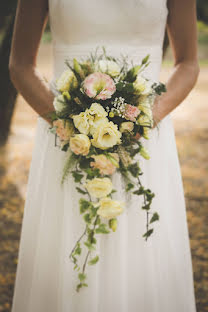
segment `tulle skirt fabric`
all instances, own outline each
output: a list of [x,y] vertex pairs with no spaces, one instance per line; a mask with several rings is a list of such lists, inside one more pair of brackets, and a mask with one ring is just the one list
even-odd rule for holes
[[[155,194],[153,201],[152,210],[157,211],[160,216],[160,221],[154,224],[154,233],[146,243],[142,236],[145,231],[145,212],[141,210],[142,198],[135,196],[126,196],[122,179],[117,172],[113,177],[113,182],[117,192],[113,197],[126,202],[126,207],[124,213],[118,217],[118,231],[105,235],[97,235],[97,249],[100,259],[96,266],[87,266],[87,287],[76,293],[77,277],[77,272],[73,270],[73,265],[68,256],[76,241],[84,230],[85,224],[79,213],[78,201],[80,197],[75,188],[74,180],[69,176],[62,187],[60,183],[66,152],[60,150],[54,143],[54,135],[49,130],[49,124],[42,118],[38,117],[36,133],[27,189],[19,251],[19,256],[13,301],[12,312],[84,312],[88,310],[92,312],[112,312],[116,311],[125,312],[195,312],[192,268],[183,187],[172,122],[169,114],[160,124],[160,128],[153,130],[148,141],[142,139],[151,156],[150,160],[140,160],[144,174],[141,178],[145,186],[150,188]],[[88,249],[83,249],[82,262]]]

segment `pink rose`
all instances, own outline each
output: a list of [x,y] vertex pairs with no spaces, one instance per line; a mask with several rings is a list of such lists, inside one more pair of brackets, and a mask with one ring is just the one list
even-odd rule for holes
[[[107,158],[104,154],[100,154],[102,155],[93,155],[90,157],[94,158],[94,162],[92,162],[90,163],[91,167],[99,169],[101,174],[106,175],[111,175],[115,172],[116,168],[116,167],[111,160]],[[114,153],[110,153],[110,156],[112,156],[115,162],[119,163],[119,158],[118,154]]]
[[124,117],[128,120],[133,121],[135,122],[138,115],[139,115],[140,111],[138,108],[138,107],[128,104],[126,104],[125,107]]
[[63,141],[69,141],[70,137],[74,134],[74,128],[72,122],[68,121],[70,120],[56,119],[58,120],[53,121],[53,126],[57,127],[56,128],[56,133],[62,142]]
[[82,84],[83,89],[86,95],[91,98],[105,100],[109,98],[111,98],[112,94],[116,91],[116,87],[114,82],[112,78],[108,75],[104,73],[99,72],[95,72],[87,76],[84,80]]

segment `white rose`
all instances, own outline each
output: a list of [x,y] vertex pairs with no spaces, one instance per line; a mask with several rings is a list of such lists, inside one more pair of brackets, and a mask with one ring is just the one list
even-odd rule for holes
[[68,104],[66,103],[63,95],[59,95],[55,97],[53,101],[53,105],[57,113],[61,113],[65,111],[64,110],[68,107]]
[[123,202],[121,202],[117,200],[113,200],[107,197],[106,198],[102,198],[99,202],[99,208],[97,212],[97,214],[104,218],[109,219],[115,218],[116,217],[122,213],[124,209],[123,206],[124,206]]
[[151,87],[152,83],[140,75],[137,75],[137,77],[135,81],[134,80],[133,85],[135,92],[143,95],[151,94],[152,93],[152,89]]
[[113,186],[111,181],[109,178],[105,177],[106,178],[95,178],[91,180],[88,180],[86,184],[85,183],[85,187],[91,196],[97,198],[101,198],[105,197],[111,193],[113,188]]
[[77,88],[78,84],[77,78],[76,77],[72,70],[68,69],[66,69],[56,81],[56,86],[57,88],[60,92],[69,91],[73,89]]
[[120,73],[120,68],[118,64],[114,61],[110,60],[99,60],[97,64],[96,65],[95,70],[97,70],[110,75],[110,76],[115,77],[119,75]]

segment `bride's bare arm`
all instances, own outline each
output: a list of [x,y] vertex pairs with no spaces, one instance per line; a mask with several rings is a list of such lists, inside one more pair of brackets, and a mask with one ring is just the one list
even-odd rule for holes
[[53,103],[54,96],[47,83],[43,78],[37,68],[36,63],[36,58],[42,34],[48,18],[48,0],[19,0],[18,2],[11,49],[9,67],[11,80],[16,88],[35,111],[50,123],[50,119],[45,115],[54,110]]
[[195,84],[199,73],[199,69],[197,53],[197,38],[196,7],[195,0],[168,0],[169,16],[168,15],[167,27],[169,38],[174,57],[174,65],[173,70],[166,85],[168,91],[156,99],[154,106],[153,113],[156,122],[162,119],[183,101]]

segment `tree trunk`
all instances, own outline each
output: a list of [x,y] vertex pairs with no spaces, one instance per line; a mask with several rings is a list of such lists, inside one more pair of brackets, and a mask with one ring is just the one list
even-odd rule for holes
[[14,109],[17,96],[17,92],[10,79],[9,68],[8,69],[9,62],[9,58],[13,31],[14,21],[15,15],[11,15],[9,19],[4,38],[1,45],[0,50],[0,66],[1,70],[0,75],[0,128],[0,145],[4,145],[7,141],[10,131],[11,121]]

